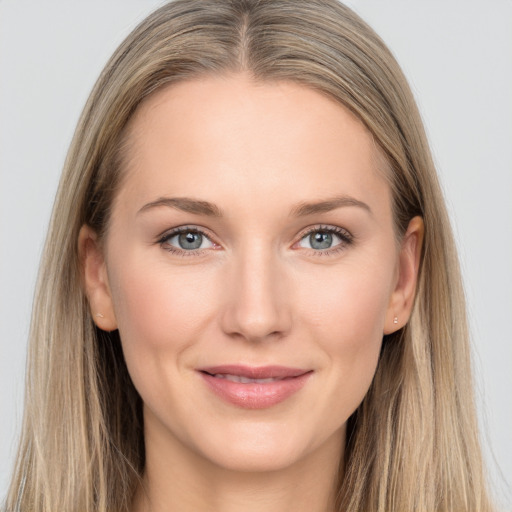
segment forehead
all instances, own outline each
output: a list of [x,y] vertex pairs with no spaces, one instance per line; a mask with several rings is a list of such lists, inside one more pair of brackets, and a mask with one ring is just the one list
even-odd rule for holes
[[383,170],[383,160],[369,132],[359,120],[341,104],[310,88],[291,82],[257,83],[242,74],[217,77],[206,77],[173,85],[156,92],[139,107],[129,125],[127,152],[124,162],[125,178],[119,196],[131,194],[133,201],[150,201],[167,194],[199,197],[208,201],[227,200],[231,206],[255,204],[270,199],[284,202],[293,202],[338,194],[362,195],[389,203],[389,192]]

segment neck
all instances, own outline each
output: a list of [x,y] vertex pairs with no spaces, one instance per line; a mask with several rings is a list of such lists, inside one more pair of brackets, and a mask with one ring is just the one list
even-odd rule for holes
[[152,438],[146,435],[146,466],[143,481],[135,496],[133,512],[240,512],[262,512],[333,512],[337,485],[339,480],[339,462],[343,452],[344,432],[337,432],[321,446],[287,467],[268,471],[236,471],[221,467],[188,449],[178,442],[151,442]]

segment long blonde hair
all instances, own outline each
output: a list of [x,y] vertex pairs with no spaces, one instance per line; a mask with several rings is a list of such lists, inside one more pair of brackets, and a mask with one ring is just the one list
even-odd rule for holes
[[343,476],[338,485],[337,510],[346,512],[399,511],[491,511],[481,458],[472,388],[464,298],[453,237],[422,123],[409,87],[395,59],[378,36],[355,13],[335,0],[178,0],[160,8],[140,24],[119,47],[100,76],[85,107],[68,154],[57,195],[40,270],[30,336],[24,420],[16,468],[5,506],[8,512],[42,512],[127,511],[145,466],[141,401],[127,373],[117,332],[105,333],[94,326],[81,283],[81,269],[77,245],[79,229],[86,222],[101,235],[106,231],[111,203],[120,185],[125,126],[141,101],[161,86],[206,74],[245,71],[260,81],[292,81],[313,88],[345,105],[363,121],[388,161],[397,234],[403,233],[413,215],[424,217],[425,236],[415,308],[407,327],[384,338],[378,368],[369,392],[349,421]]

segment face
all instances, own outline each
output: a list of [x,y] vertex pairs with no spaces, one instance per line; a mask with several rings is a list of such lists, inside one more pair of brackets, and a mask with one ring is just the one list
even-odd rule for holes
[[129,372],[144,404],[146,446],[166,446],[227,469],[281,469],[329,447],[342,448],[346,422],[365,396],[376,368],[383,335],[399,328],[407,321],[412,303],[420,229],[412,224],[401,245],[393,230],[390,189],[372,138],[362,124],[345,108],[311,89],[291,83],[255,84],[242,75],[200,79],[171,86],[152,95],[139,109],[130,123],[123,183],[116,197],[105,242],[101,251],[90,228],[84,227],[81,234],[87,291],[98,325],[107,331],[118,327]]

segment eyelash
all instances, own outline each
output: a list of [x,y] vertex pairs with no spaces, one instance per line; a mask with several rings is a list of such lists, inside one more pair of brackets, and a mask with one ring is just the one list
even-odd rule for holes
[[[353,235],[346,230],[338,227],[321,225],[312,227],[301,234],[295,245],[313,233],[318,232],[322,232],[336,235],[340,238],[341,242],[332,248],[321,250],[310,249],[309,253],[315,256],[329,256],[337,254],[353,244],[354,240]],[[193,233],[202,235],[216,245],[208,234],[200,228],[193,226],[183,226],[174,229],[160,237],[157,242],[164,250],[182,257],[196,256],[207,249],[184,250],[180,249],[166,243],[173,237],[182,233]]]
[[200,253],[206,249],[202,249],[190,250],[188,251],[179,249],[173,246],[166,243],[173,237],[182,233],[190,233],[199,234],[211,241],[211,237],[204,231],[197,227],[193,226],[183,226],[174,229],[160,237],[157,243],[165,250],[173,254],[183,257],[196,256]]
[[323,250],[318,250],[310,249],[310,254],[317,256],[332,256],[337,254],[344,250],[354,242],[354,236],[345,229],[339,227],[333,226],[319,225],[321,226],[315,226],[310,228],[300,235],[299,242],[313,233],[318,232],[333,234],[340,238],[341,242],[335,246],[331,248]]

